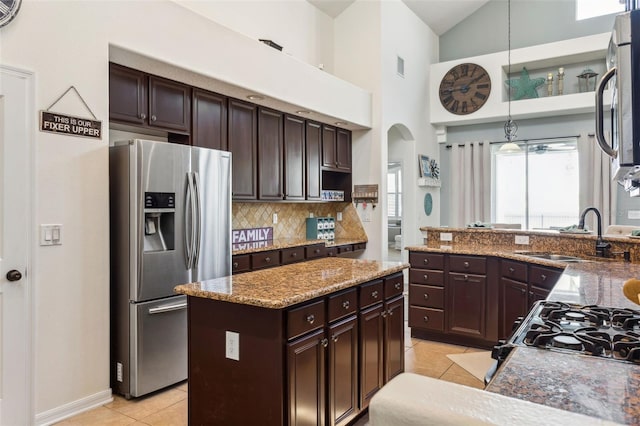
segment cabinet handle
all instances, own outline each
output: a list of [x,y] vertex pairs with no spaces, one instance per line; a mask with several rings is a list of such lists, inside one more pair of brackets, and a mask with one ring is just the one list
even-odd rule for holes
[[464,281],[468,281],[469,280],[469,276],[465,274],[464,277]]
[[156,116],[154,115],[152,115],[151,118],[152,121],[156,121]]
[[424,293],[424,299],[427,300],[429,299],[429,295],[428,293]]
[[427,258],[426,257],[423,261],[424,264],[428,264],[429,263],[429,259]]
[[315,249],[314,252],[315,254],[319,254],[320,252],[320,250],[319,249]]
[[291,257],[295,257],[293,258],[297,257],[297,252],[293,252],[291,255]]
[[423,318],[423,319],[425,323],[429,321],[429,318],[426,314]]
[[423,277],[425,281],[428,280],[428,274],[424,274]]
[[530,290],[529,295],[533,297],[534,295],[535,294],[531,291]]
[[464,262],[463,264],[465,268],[469,268],[470,265],[469,262]]
[[321,341],[321,345],[326,348],[328,345],[328,339],[324,338]]
[[515,272],[514,268],[510,267],[509,270],[510,273],[514,273]]
[[350,303],[348,300],[346,301],[344,301],[342,305],[344,309],[349,309]]
[[234,262],[233,264],[233,268],[238,268],[239,264],[238,266],[238,262]]
[[142,113],[141,113],[139,117],[139,118],[143,120],[146,119],[146,114]]
[[525,289],[521,289],[521,293],[524,294],[526,293],[526,290]]
[[315,320],[315,316],[313,314],[309,314],[308,316],[307,314],[306,320],[309,324],[313,324]]
[[332,336],[332,338],[333,342],[337,342],[339,338],[339,336],[337,335],[336,335]]
[[378,295],[378,291],[373,291],[371,294],[371,296],[375,299],[377,299]]
[[271,261],[270,257],[266,257],[265,260],[266,263],[269,263]]
[[392,316],[393,315],[393,311],[392,310],[388,310],[387,312],[389,316]]
[[400,283],[396,283],[395,286],[396,289],[399,290],[401,289],[401,285]]
[[382,317],[385,318],[387,317],[388,313],[388,311],[383,311],[381,314]]
[[544,281],[545,281],[547,277],[545,276],[547,275],[542,274],[541,276],[541,280]]

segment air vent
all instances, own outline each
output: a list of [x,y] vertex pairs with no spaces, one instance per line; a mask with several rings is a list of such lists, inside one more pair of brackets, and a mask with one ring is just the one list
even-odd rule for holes
[[398,56],[397,57],[397,74],[402,77],[404,78],[404,60],[402,57]]

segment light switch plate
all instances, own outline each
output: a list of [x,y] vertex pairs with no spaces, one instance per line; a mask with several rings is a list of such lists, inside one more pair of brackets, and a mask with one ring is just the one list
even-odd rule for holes
[[62,245],[62,224],[40,224],[40,246]]
[[226,358],[234,360],[239,361],[239,333],[228,331],[226,331]]
[[640,210],[628,210],[627,215],[628,213],[628,219],[640,219]]
[[529,236],[523,235],[516,235],[515,238],[515,244],[522,245],[529,245]]
[[278,215],[277,213],[273,213],[273,224],[277,224],[278,222]]
[[440,233],[440,240],[443,241],[452,241],[452,233]]
[[336,217],[337,215],[337,221],[342,221],[342,212],[337,212]]

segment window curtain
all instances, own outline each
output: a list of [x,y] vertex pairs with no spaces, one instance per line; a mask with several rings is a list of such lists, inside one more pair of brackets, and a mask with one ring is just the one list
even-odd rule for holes
[[[616,215],[617,183],[611,180],[611,159],[599,147],[594,134],[582,134],[578,139],[579,172],[580,178],[580,192],[579,199],[581,212],[588,207],[595,207],[600,211],[602,218],[602,231],[604,234],[608,226],[616,223]],[[591,230],[597,231],[596,215],[590,212],[585,218],[585,227]],[[609,141],[611,135],[606,135]]]
[[491,182],[491,171],[490,142],[477,141],[460,144],[453,144],[450,160],[451,204],[450,212],[451,216],[449,223],[454,227],[462,227],[474,222],[490,222],[491,216],[490,204]]

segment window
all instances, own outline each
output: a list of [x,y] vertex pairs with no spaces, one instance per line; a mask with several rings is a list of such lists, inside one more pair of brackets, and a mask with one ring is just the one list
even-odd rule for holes
[[577,224],[579,213],[579,180],[577,138],[529,141],[517,143],[521,150],[515,152],[500,150],[503,144],[492,144],[492,221],[498,223],[520,223],[523,229],[550,229]]
[[387,211],[388,218],[395,220],[401,219],[402,215],[402,176],[400,163],[389,163],[388,167],[387,184],[387,189],[388,193],[387,200],[388,205]]
[[624,1],[622,5],[619,0],[576,0],[576,20],[581,20],[609,14],[624,12],[625,8]]

